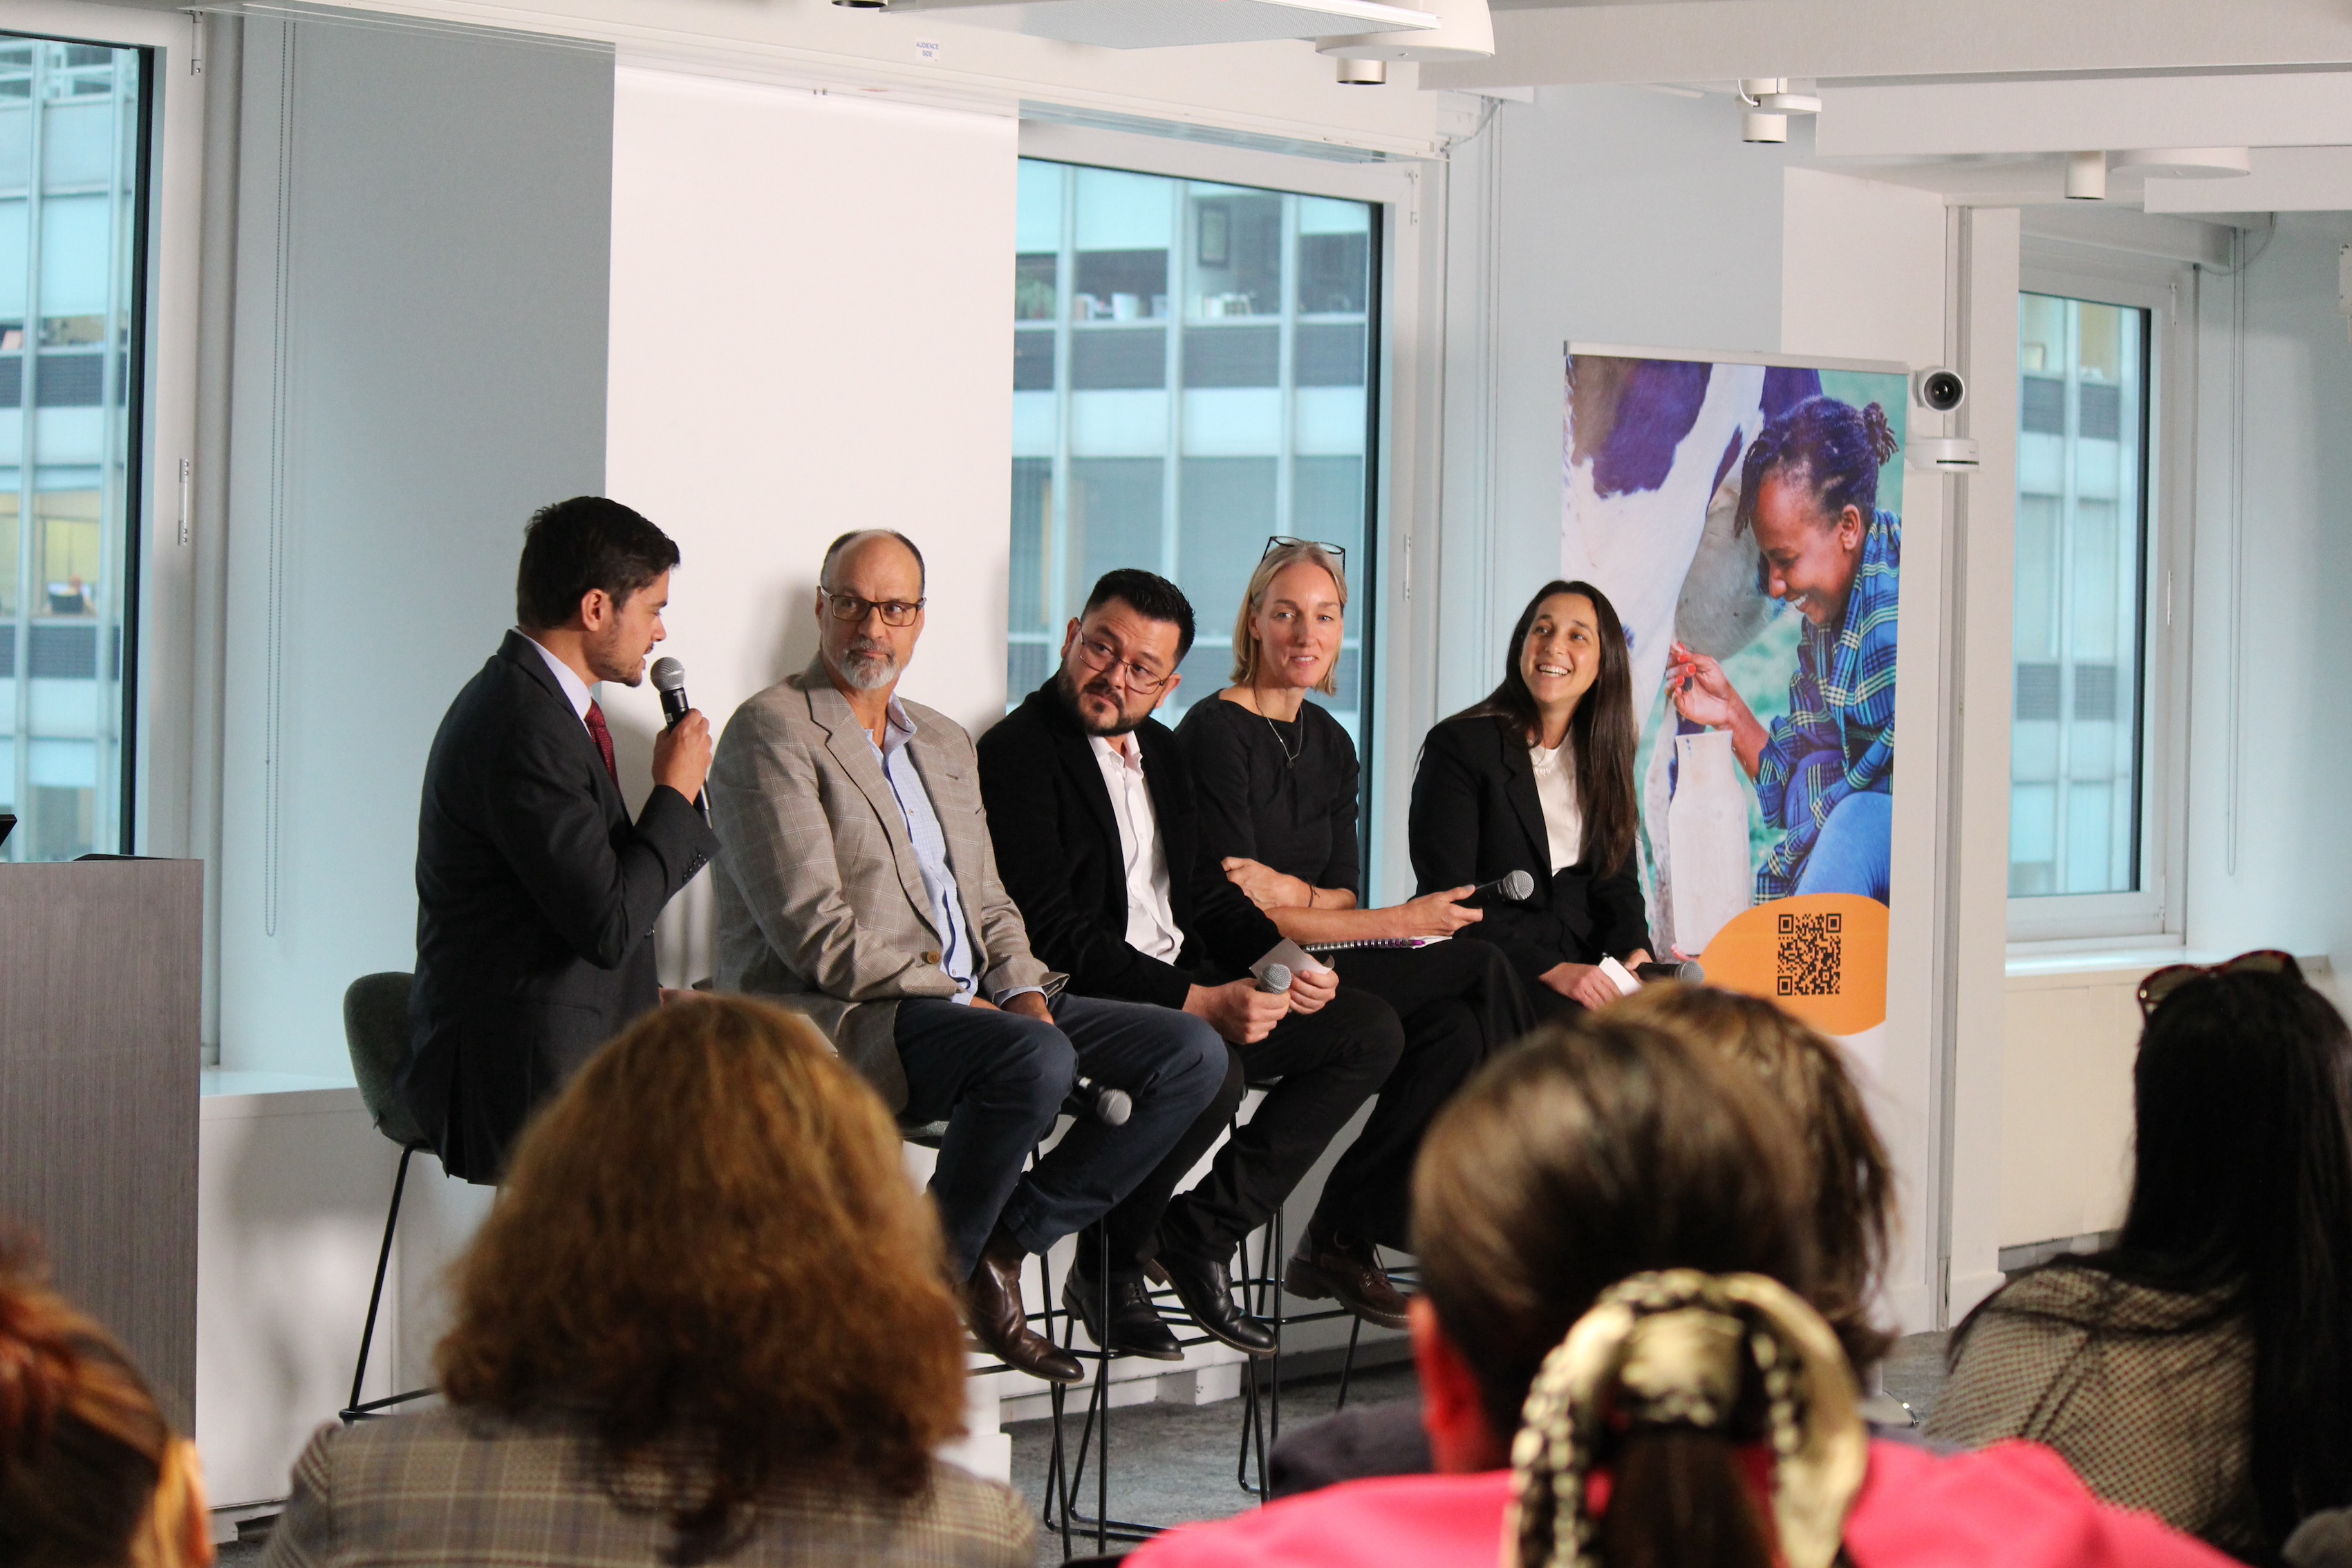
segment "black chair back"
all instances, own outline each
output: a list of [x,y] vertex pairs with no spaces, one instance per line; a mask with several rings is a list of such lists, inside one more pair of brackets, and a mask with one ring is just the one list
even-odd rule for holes
[[413,975],[404,972],[387,972],[362,976],[348,986],[343,1002],[343,1020],[353,1071],[364,1102],[378,1131],[404,1148],[428,1148],[430,1144],[394,1089],[397,1075],[408,1048],[410,1035],[408,1006]]

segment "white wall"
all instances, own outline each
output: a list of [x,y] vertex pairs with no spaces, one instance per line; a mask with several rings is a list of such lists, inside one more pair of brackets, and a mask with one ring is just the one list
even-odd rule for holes
[[[626,68],[615,82],[608,492],[644,511],[680,542],[666,648],[688,665],[691,697],[719,728],[741,700],[805,664],[815,649],[813,594],[824,546],[852,527],[895,527],[924,550],[929,580],[926,629],[902,690],[977,729],[1003,710],[1009,546],[1013,235],[1018,146],[1014,120]],[[710,973],[707,876],[664,919],[665,977],[677,984]],[[607,693],[627,780],[641,781],[660,712],[651,689]]]
[[1438,714],[1457,710],[1491,689],[1501,668],[1501,644],[1528,593],[1559,572],[1565,342],[1571,342],[1771,353],[1780,345],[1782,310],[1782,173],[1792,149],[1744,145],[1724,100],[1684,98],[1631,87],[1538,89],[1533,104],[1497,100],[1486,131],[1455,148],[1449,172],[1446,430],[1439,571]]
[[513,616],[512,584],[522,522],[540,504],[602,488],[611,56],[593,47],[493,40],[407,28],[254,19],[247,21],[228,583],[221,894],[221,1060],[226,1067],[342,1076],[350,1070],[339,1016],[342,989],[362,973],[413,967],[415,827],[426,751],[452,696],[496,649]]
[[[2341,802],[2352,767],[2352,735],[2340,719],[2340,672],[2352,663],[2352,618],[2344,612],[2352,574],[2352,444],[2344,439],[2343,412],[2352,405],[2352,342],[2336,306],[2338,249],[2352,239],[2352,216],[2282,214],[2274,237],[2249,235],[2243,279],[2206,278],[2200,320],[2200,383],[2189,800],[2188,938],[2190,946],[2230,952],[2263,945],[2328,953],[2339,966],[2352,954],[2352,836],[2346,833]],[[2243,283],[2243,418],[2232,407],[2231,289]],[[2242,466],[2233,468],[2229,447],[2242,429]]]

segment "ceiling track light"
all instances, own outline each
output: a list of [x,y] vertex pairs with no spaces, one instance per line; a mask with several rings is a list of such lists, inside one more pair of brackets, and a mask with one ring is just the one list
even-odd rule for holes
[[1337,81],[1342,85],[1384,85],[1387,79],[1385,60],[1342,58],[1337,61]]
[[1793,115],[1817,115],[1822,110],[1821,100],[1817,96],[1790,92],[1788,79],[1740,79],[1737,90],[1743,106],[1742,140],[1751,143],[1777,144],[1787,142],[1789,118]]
[[2105,151],[2073,152],[2066,155],[2064,195],[2067,200],[2094,201],[2105,199],[2107,185],[2107,154]]

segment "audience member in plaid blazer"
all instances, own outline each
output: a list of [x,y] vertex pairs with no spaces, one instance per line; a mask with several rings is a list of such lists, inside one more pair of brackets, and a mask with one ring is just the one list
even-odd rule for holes
[[1897,448],[1883,409],[1818,395],[1801,403],[1767,426],[1746,454],[1738,517],[1741,527],[1754,530],[1769,593],[1805,617],[1788,712],[1766,729],[1714,659],[1677,643],[1667,683],[1684,719],[1732,731],[1735,752],[1755,781],[1764,819],[1783,833],[1757,873],[1759,901],[1799,894],[1844,892],[1886,900],[1891,846],[1900,519],[1876,507],[1878,470]]
[[744,997],[677,1002],[646,1017],[594,1057],[523,1135],[500,1201],[455,1271],[456,1321],[436,1357],[446,1408],[320,1429],[299,1459],[266,1568],[430,1568],[457,1563],[609,1568],[863,1564],[875,1568],[1025,1568],[1034,1558],[1033,1517],[1017,1494],[932,1457],[962,1425],[964,1352],[935,1216],[906,1176],[891,1116],[805,1018]]

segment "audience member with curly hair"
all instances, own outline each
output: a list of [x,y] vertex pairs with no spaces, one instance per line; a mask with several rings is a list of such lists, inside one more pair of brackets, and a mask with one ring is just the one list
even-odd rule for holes
[[934,1211],[908,1179],[890,1115],[804,1018],[745,998],[706,998],[663,1008],[602,1049],[525,1134],[501,1199],[456,1271],[456,1323],[437,1352],[444,1409],[320,1431],[296,1466],[293,1494],[268,1547],[268,1568],[482,1563],[962,1565],[1027,1568],[1034,1529],[1018,1497],[931,1457],[962,1424],[963,1340]]

